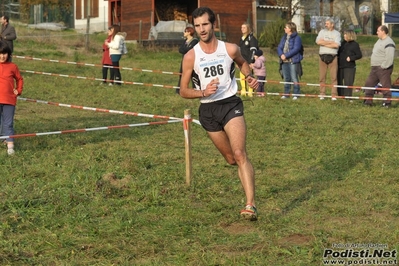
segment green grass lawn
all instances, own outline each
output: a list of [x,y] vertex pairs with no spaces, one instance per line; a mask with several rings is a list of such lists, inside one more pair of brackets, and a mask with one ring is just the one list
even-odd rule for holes
[[[337,244],[387,244],[386,250],[399,249],[398,145],[399,109],[396,101],[390,110],[378,106],[367,108],[359,101],[322,101],[309,97],[293,101],[270,95],[263,98],[246,98],[244,102],[248,133],[248,152],[255,169],[259,219],[256,223],[240,220],[239,213],[245,200],[235,167],[228,166],[199,125],[192,124],[193,184],[188,188],[185,183],[185,159],[183,125],[179,123],[68,134],[41,136],[16,139],[16,155],[8,156],[5,148],[0,154],[1,183],[0,198],[0,265],[305,265],[323,265],[323,251]],[[22,97],[53,102],[117,110],[182,117],[185,109],[191,109],[193,118],[198,119],[198,101],[180,98],[170,89],[151,86],[125,85],[118,87],[101,86],[99,81],[24,73],[25,87]],[[14,127],[19,134],[143,123],[160,120],[141,117],[97,112],[18,100]],[[84,37],[54,38],[47,33],[46,37],[20,38],[15,44],[15,55],[100,64],[103,35],[90,36],[90,51],[84,51]],[[156,48],[144,49],[129,44],[129,54],[121,60],[122,67],[178,72],[181,57],[177,50]],[[101,78],[101,68],[14,58],[20,69],[68,75]],[[122,70],[123,81],[168,85],[177,85],[177,75]],[[308,55],[303,62],[304,71],[303,82],[318,83],[317,55]],[[267,54],[267,80],[280,81],[277,56]],[[359,60],[355,85],[363,86],[369,70],[369,57]],[[283,85],[270,83],[265,86],[268,92],[283,92]],[[26,32],[19,27],[20,36],[42,36],[42,31]],[[302,93],[318,94],[318,87],[302,86]],[[393,76],[399,75],[395,68]],[[355,96],[364,96],[358,91]]]

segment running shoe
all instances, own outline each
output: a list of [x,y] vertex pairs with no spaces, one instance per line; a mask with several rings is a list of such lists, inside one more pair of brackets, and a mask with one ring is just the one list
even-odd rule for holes
[[256,221],[258,215],[256,207],[252,205],[246,205],[244,209],[240,211],[240,215],[245,219],[253,221]]

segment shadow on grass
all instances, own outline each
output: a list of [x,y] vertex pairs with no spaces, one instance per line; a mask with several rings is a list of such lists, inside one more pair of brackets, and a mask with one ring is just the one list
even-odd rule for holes
[[[360,163],[363,163],[367,157],[367,159],[376,157],[376,150],[367,149],[362,151],[350,150],[349,149],[345,155],[333,158],[326,156],[322,159],[318,165],[309,169],[310,175],[291,183],[282,190],[291,191],[296,189],[301,190],[308,187],[310,188],[293,199],[282,209],[282,214],[285,214],[296,208],[325,189],[329,188],[339,181],[342,181],[350,170]],[[366,168],[367,170],[367,163]]]

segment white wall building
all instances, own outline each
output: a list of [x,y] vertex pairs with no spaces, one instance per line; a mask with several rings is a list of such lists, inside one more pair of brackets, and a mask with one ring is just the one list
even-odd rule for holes
[[90,16],[89,25],[89,29],[90,33],[106,31],[108,27],[108,1],[100,0],[74,0],[75,5],[74,6],[75,22],[74,20],[75,29],[78,31],[86,32],[88,25],[88,15]]
[[[389,12],[389,0],[380,0],[381,2],[381,11],[384,12]],[[385,26],[385,17],[383,12],[382,17],[382,22]]]
[[[303,10],[302,8],[297,10],[296,11],[292,18],[292,22],[294,22],[297,26],[297,32],[301,33],[305,32],[304,25],[304,19]],[[292,3],[292,8],[293,8],[297,5],[298,1],[299,0],[294,0]]]

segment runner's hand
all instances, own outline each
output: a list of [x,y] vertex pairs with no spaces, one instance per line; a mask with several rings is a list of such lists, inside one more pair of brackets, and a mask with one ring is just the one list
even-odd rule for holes
[[258,88],[259,84],[257,79],[251,76],[248,76],[246,79],[246,80],[251,88],[252,88],[256,90]]
[[212,80],[211,81],[208,85],[207,85],[205,90],[204,91],[204,95],[207,96],[215,94],[217,89],[218,89],[219,81],[219,80],[220,79],[216,78]]

